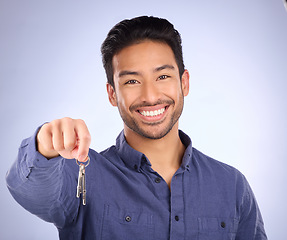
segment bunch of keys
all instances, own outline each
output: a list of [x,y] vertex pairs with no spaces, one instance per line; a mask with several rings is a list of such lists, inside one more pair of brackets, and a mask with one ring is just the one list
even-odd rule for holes
[[88,160],[85,162],[79,162],[76,158],[76,162],[79,167],[79,173],[78,177],[77,192],[76,197],[79,198],[82,192],[82,201],[83,205],[86,205],[86,187],[85,172],[85,168],[89,165],[90,161],[90,159],[88,155]]

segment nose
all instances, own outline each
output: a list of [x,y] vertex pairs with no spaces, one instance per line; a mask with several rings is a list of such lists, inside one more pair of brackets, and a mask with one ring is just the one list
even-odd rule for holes
[[160,98],[160,90],[156,83],[152,82],[146,82],[142,84],[141,89],[141,95],[140,97],[142,102],[146,102],[151,104],[155,104]]

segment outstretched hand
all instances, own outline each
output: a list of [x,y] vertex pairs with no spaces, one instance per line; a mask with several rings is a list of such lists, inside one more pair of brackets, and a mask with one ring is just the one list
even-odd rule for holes
[[87,160],[87,158],[91,141],[91,137],[87,127],[84,121],[80,119],[72,119],[67,117],[61,119],[53,120],[52,122],[44,124],[40,129],[37,135],[37,142],[38,150],[41,154],[47,158],[51,158],[56,157],[60,155],[65,158],[70,159],[75,158],[82,162]]

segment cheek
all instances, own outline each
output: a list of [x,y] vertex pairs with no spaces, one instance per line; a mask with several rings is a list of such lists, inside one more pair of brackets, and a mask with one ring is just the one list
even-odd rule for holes
[[117,97],[118,107],[119,107],[125,111],[129,111],[128,110],[132,102],[131,97],[130,99],[129,94],[122,92],[124,93],[119,94]]
[[177,84],[172,84],[168,86],[166,86],[163,90],[164,94],[170,98],[175,100],[176,101],[177,101],[182,98],[181,97],[183,93],[182,92],[181,86]]
[[123,88],[125,89],[120,89],[120,91],[118,93],[118,103],[123,107],[128,109],[131,105],[135,104],[139,101],[139,97],[141,93],[140,92],[140,88]]

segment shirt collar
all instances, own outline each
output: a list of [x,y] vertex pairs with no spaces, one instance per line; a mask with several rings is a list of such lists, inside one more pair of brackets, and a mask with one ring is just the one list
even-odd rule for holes
[[[147,164],[151,166],[151,164],[147,158],[144,154],[132,148],[127,142],[124,135],[124,131],[122,131],[119,135],[116,140],[116,147],[118,151],[118,153],[121,158],[128,167],[133,169],[137,171],[139,171],[139,167],[143,164]],[[179,130],[179,135],[182,142],[184,144],[186,148],[182,161],[181,168],[185,170],[189,170],[191,164],[192,150],[192,144],[191,140],[188,135],[186,135],[183,131]]]
[[144,160],[147,159],[143,153],[137,151],[130,146],[127,142],[124,135],[124,131],[122,131],[119,135],[116,140],[116,146],[119,155],[123,161],[128,167],[136,170],[137,171],[138,171],[140,166],[141,166],[142,161],[146,161]]
[[192,153],[192,142],[189,136],[183,132],[184,131],[179,130],[179,136],[182,142],[186,148],[182,161],[181,168],[189,171],[191,165]]

